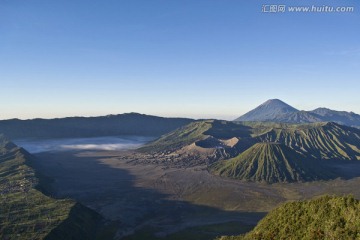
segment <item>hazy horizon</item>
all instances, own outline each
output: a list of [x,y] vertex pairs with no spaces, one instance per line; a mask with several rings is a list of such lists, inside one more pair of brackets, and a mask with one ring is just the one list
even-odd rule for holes
[[[134,112],[135,111],[129,112],[111,113],[96,115],[90,115],[92,114],[86,115],[64,115],[43,117],[39,116],[34,117],[30,118],[21,118],[17,117],[13,118],[0,118],[0,120],[18,119],[23,120],[29,120],[38,118],[45,119],[61,118],[72,117],[98,117],[110,115],[115,115],[132,113],[136,113],[154,116],[169,118],[177,117],[181,118],[204,119],[210,119],[229,120],[233,120],[252,110],[257,107],[261,104],[265,102],[266,101],[264,101],[255,106],[255,105],[251,108],[249,109],[245,112],[235,115],[227,115],[229,116],[218,114],[212,114],[198,115],[176,114],[176,113],[168,115],[159,113],[159,114],[154,113]],[[313,108],[307,109],[302,109],[289,103],[285,101],[284,102],[297,109],[301,111],[309,111],[314,110],[317,108],[326,108],[337,111],[346,111],[342,109],[334,109],[328,106],[318,106]],[[360,113],[351,110],[346,112],[353,112],[357,114],[359,114]]]

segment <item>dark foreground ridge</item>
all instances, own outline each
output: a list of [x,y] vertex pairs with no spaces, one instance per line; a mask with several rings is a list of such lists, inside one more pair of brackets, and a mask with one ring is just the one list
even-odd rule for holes
[[31,166],[33,156],[28,153],[23,149],[18,147],[7,139],[2,135],[0,135],[0,192],[1,196],[0,201],[0,239],[95,239],[96,234],[101,218],[97,213],[72,200],[57,200],[45,195],[42,191],[46,191],[48,188],[46,184],[49,179],[39,175]]
[[351,196],[340,197],[332,196],[323,196],[311,200],[286,203],[279,207],[273,210],[263,219],[259,223],[252,231],[245,235],[240,236],[222,237],[216,240],[249,240],[272,239],[295,239],[293,240],[308,239],[359,239],[360,235],[360,221],[358,217],[360,213],[360,201]]

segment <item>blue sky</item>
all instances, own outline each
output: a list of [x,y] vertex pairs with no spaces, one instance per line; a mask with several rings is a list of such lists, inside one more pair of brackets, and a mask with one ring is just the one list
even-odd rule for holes
[[[57,117],[81,115],[88,116],[134,112],[166,116],[182,116],[200,118],[206,117],[229,119],[235,118],[271,98],[278,98],[299,109],[310,110],[320,106],[360,113],[360,2],[356,0],[319,0],[315,1],[301,0],[144,0],[91,1],[79,0],[46,1],[42,0],[0,0],[0,119],[13,118]],[[348,13],[261,13],[262,4],[279,4],[290,6],[324,5],[335,6],[354,6],[355,12]]]

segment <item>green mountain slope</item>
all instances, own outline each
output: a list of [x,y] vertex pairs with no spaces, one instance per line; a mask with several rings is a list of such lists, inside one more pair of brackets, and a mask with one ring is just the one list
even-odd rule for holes
[[[215,163],[209,167],[211,172],[226,177],[254,181],[263,181],[271,183],[278,182],[309,181],[339,177],[341,175],[333,173],[327,165],[335,161],[344,160],[353,161],[360,160],[360,129],[349,127],[330,122],[326,123],[291,124],[282,123],[242,122],[233,122],[208,120],[194,122],[167,134],[139,149],[143,152],[161,153],[163,155],[171,154],[179,159],[189,159],[195,163],[190,166],[205,163],[209,165]],[[331,160],[325,164],[324,160]],[[208,161],[197,161],[199,159]]]
[[360,202],[351,196],[342,197],[328,196],[324,196],[311,200],[286,203],[270,212],[265,218],[261,220],[255,228],[250,232],[243,236],[222,237],[217,240],[259,240],[268,239],[285,240],[287,239],[298,240],[343,239],[360,239],[360,221],[358,217],[360,213]]
[[328,179],[332,177],[332,173],[324,168],[320,168],[315,162],[307,160],[304,156],[296,152],[290,148],[282,144],[270,143],[257,143],[244,152],[232,159],[220,161],[210,167],[210,171],[216,174],[227,177],[238,179],[256,181],[264,181],[269,183],[280,182],[309,181],[323,179]]
[[334,123],[318,123],[316,124],[294,125],[289,125],[278,128],[273,128],[268,132],[257,137],[259,142],[272,142],[281,143],[305,155],[309,158],[323,159],[360,160],[360,130],[358,129],[344,126]]
[[8,140],[4,136],[0,135],[0,201],[0,239],[86,239],[94,239],[98,223],[100,216],[91,210],[71,200],[56,200],[45,195],[37,189],[46,188],[43,184],[43,180],[31,166],[32,159],[31,155]]
[[204,133],[211,128],[212,121],[198,121],[189,124],[176,130],[164,135],[160,138],[150,143],[139,149],[140,151],[159,152],[168,152],[173,151],[197,141],[205,139],[206,137]]
[[[161,152],[172,152],[181,148],[189,145],[193,143],[196,143],[200,145],[204,148],[220,148],[226,145],[219,140],[228,140],[235,137],[244,138],[249,138],[251,133],[249,127],[236,123],[226,121],[210,120],[203,120],[194,122],[193,122],[172,132],[169,133],[162,136],[158,139],[146,145],[140,149],[140,151]],[[206,140],[210,136],[214,142],[218,142],[220,144],[216,145],[206,146],[209,145],[202,141]],[[209,138],[207,142],[209,142]]]

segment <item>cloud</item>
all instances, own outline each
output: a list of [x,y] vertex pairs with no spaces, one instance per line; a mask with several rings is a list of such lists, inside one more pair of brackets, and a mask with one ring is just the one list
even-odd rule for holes
[[142,145],[143,144],[139,144],[133,143],[135,144],[86,144],[66,145],[61,145],[60,148],[64,150],[108,150],[119,150],[130,149],[134,149]]
[[61,139],[23,139],[14,141],[18,146],[22,147],[31,153],[36,153],[52,151],[59,151],[82,150],[120,150],[133,149],[137,148],[153,139],[148,137],[98,137],[96,138],[83,138]]

